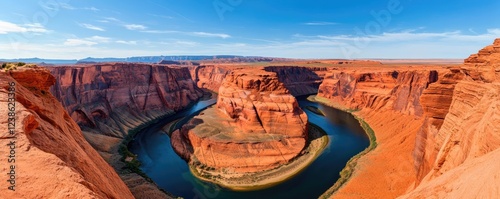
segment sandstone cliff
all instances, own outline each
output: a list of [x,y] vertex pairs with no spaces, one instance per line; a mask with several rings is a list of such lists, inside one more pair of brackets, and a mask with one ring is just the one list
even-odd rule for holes
[[327,70],[326,68],[306,67],[281,66],[270,66],[265,68],[266,71],[275,72],[279,79],[279,81],[283,83],[293,96],[298,96],[316,94],[319,86],[323,79],[315,72],[323,72]]
[[[56,84],[51,88],[51,92],[59,99],[72,119],[78,123],[82,129],[85,137],[88,141],[115,169],[120,171],[125,165],[120,160],[121,156],[118,152],[120,145],[128,135],[129,131],[134,129],[141,125],[184,108],[202,96],[202,92],[192,80],[188,68],[182,67],[172,67],[164,65],[157,65],[122,63],[111,63],[82,66],[54,67],[49,69],[56,78]],[[164,198],[168,197],[154,185],[137,174],[125,172],[119,172],[136,197]]]
[[[47,90],[55,83],[55,79],[46,69],[35,68],[31,69],[23,69],[7,72],[0,72],[0,101],[4,104],[0,107],[1,121],[0,154],[11,154],[10,149],[7,145],[11,139],[7,129],[8,117],[8,111],[7,107],[9,83],[13,81],[16,85],[15,89],[16,109],[15,130],[17,134],[15,152],[16,191],[10,191],[6,188],[11,184],[6,180],[1,180],[0,184],[4,189],[0,194],[2,198],[134,198],[127,187],[116,173],[92,147],[84,138],[79,128],[56,99]],[[2,163],[1,172],[6,173],[10,172],[6,155],[2,155],[0,159]]]
[[318,95],[329,99],[330,103],[340,107],[361,110],[354,113],[362,118],[374,129],[378,144],[377,148],[360,159],[352,177],[346,185],[333,195],[334,198],[394,198],[399,196],[405,198],[494,198],[500,194],[496,169],[500,166],[498,162],[498,149],[500,145],[499,112],[499,71],[500,40],[498,39],[491,45],[468,58],[463,66],[439,67],[428,67],[416,70],[408,67],[396,67],[392,73],[386,69],[372,69],[368,72],[364,69],[342,69],[332,72],[324,81],[320,88]]
[[59,67],[49,68],[56,78],[56,85],[50,90],[61,102],[70,115],[82,128],[87,139],[104,157],[112,162],[116,161],[116,157],[110,157],[117,152],[117,146],[127,134],[129,130],[163,115],[170,114],[187,106],[203,95],[193,82],[187,68],[178,68],[159,65],[133,64],[103,64],[80,67]]
[[234,71],[226,77],[220,88],[216,109],[209,109],[193,119],[179,131],[172,133],[172,144],[175,150],[185,159],[198,162],[211,168],[220,169],[226,169],[229,173],[256,172],[271,169],[288,162],[299,154],[305,146],[307,135],[307,115],[299,108],[296,100],[278,79],[276,73],[265,71],[261,68],[248,68]]
[[193,80],[197,85],[200,89],[201,88],[207,89],[213,92],[218,92],[221,85],[224,79],[231,71],[235,69],[234,67],[223,66],[211,65],[204,65],[202,66],[193,66],[189,67]]
[[420,98],[429,86],[438,81],[441,69],[437,67],[431,67],[427,69],[414,69],[403,67],[383,67],[377,68],[371,67],[367,68],[359,67],[341,67],[329,71],[319,88],[318,97],[325,99],[329,104],[339,108],[353,110],[357,116],[363,118],[370,126],[374,130],[378,145],[374,150],[358,160],[358,165],[348,183],[334,194],[334,198],[350,198],[354,197],[369,198],[393,198],[404,193],[407,187],[416,180],[416,173],[414,169],[412,153],[416,135],[424,120],[424,111],[428,108],[420,102]]
[[359,72],[355,70],[345,69],[343,70],[333,70],[325,79],[319,88],[318,96],[326,98],[345,107],[352,109],[372,109],[377,111],[390,110],[405,114],[423,116],[423,108],[419,99],[423,92],[429,84],[436,82],[438,78],[438,72],[435,70],[408,70],[374,69],[370,72]]
[[494,44],[486,47],[468,58],[460,69],[465,75],[464,79],[456,83],[450,107],[441,127],[438,131],[433,133],[432,150],[425,150],[433,157],[429,161],[429,170],[421,181],[417,181],[418,187],[409,193],[402,198],[424,198],[430,195],[441,198],[494,198],[500,194],[500,188],[497,169],[500,167],[500,163],[495,160],[500,157],[498,151],[500,147],[500,114],[499,110],[500,106],[500,39],[496,39]]

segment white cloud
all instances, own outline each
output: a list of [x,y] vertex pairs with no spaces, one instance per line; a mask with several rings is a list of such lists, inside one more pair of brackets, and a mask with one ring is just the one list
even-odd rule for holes
[[94,36],[87,38],[89,40],[101,43],[107,43],[111,42],[111,38],[98,36]]
[[303,25],[318,26],[334,25],[336,25],[339,23],[329,22],[306,22],[308,23],[303,23]]
[[129,30],[143,30],[147,29],[147,27],[143,25],[135,24],[127,24],[123,26]]
[[140,32],[146,33],[161,34],[179,33],[181,33],[180,31],[166,30],[145,30]]
[[64,43],[65,46],[76,46],[85,45],[90,46],[95,45],[98,43],[87,40],[83,39],[67,39]]
[[195,46],[199,44],[198,42],[188,41],[176,41],[175,44],[186,46]]
[[48,32],[43,25],[39,24],[40,23],[28,24],[16,24],[0,20],[0,34],[17,33],[44,33]]
[[66,40],[63,44],[63,45],[68,46],[80,46],[82,45],[91,46],[104,43],[108,43],[111,42],[111,38],[104,37],[98,36],[91,36],[93,37],[83,38],[84,39],[76,38],[66,39]]
[[82,24],[78,24],[81,26],[88,29],[99,31],[104,31],[106,30],[100,27],[89,24],[84,23]]
[[87,7],[83,8],[85,10],[89,10],[95,12],[101,11],[100,10],[100,9],[93,7]]
[[200,32],[187,32],[171,30],[143,30],[145,31],[140,31],[144,33],[163,34],[172,34],[174,33],[188,35],[199,37],[216,37],[224,39],[232,37],[230,36],[232,35],[222,33],[218,33]]
[[120,20],[113,17],[105,17],[101,20],[96,20],[99,22],[104,23],[117,22],[121,23],[121,22]]
[[172,19],[175,17],[164,15],[150,14],[151,13],[147,14],[151,16],[158,17],[168,19]]
[[67,3],[59,3],[60,6],[64,9],[71,10],[75,10],[76,8]]
[[130,45],[136,45],[137,43],[137,41],[129,41],[121,40],[117,40],[116,43]]
[[224,38],[222,39],[230,38],[231,36],[227,34],[217,33],[200,32],[191,32],[190,34],[197,36],[204,37],[215,37]]

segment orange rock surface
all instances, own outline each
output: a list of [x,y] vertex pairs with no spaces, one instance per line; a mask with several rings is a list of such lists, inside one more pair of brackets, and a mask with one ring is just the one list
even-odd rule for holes
[[[360,159],[352,177],[332,198],[496,198],[500,193],[500,185],[497,171],[500,166],[497,160],[500,156],[499,150],[500,146],[500,103],[500,81],[499,74],[500,40],[498,39],[491,45],[468,58],[462,66],[420,69],[416,72],[408,67],[398,67],[399,74],[412,75],[411,81],[395,81],[377,72],[384,69],[371,69],[365,73],[369,75],[368,81],[360,81],[359,69],[346,69],[340,72],[332,71],[333,75],[326,79],[320,87],[319,95],[328,98],[339,106],[361,109],[361,111],[354,113],[362,118],[374,129],[378,144],[377,148]],[[407,104],[402,107],[397,104]]]
[[203,65],[201,66],[193,66],[189,67],[194,82],[196,82],[197,86],[200,88],[204,88],[209,90],[213,92],[218,92],[221,85],[224,79],[224,78],[235,68],[226,66],[208,65]]
[[[80,125],[87,140],[113,167],[119,171],[126,165],[120,160],[121,156],[118,152],[119,146],[127,136],[130,130],[134,129],[141,125],[184,108],[202,96],[202,92],[196,85],[192,79],[188,68],[163,65],[155,65],[131,63],[104,63],[83,66],[49,67],[50,72],[56,77],[56,83],[51,89],[51,93],[59,99],[72,119]],[[156,186],[137,174],[122,174],[123,178],[136,197],[140,197],[147,193],[149,198],[163,198],[167,197],[164,192],[160,191]]]
[[206,166],[219,169],[225,168],[230,172],[240,173],[245,172],[254,172],[272,169],[289,161],[300,153],[305,145],[307,137],[307,116],[299,107],[295,99],[278,79],[276,73],[265,71],[261,68],[234,70],[226,77],[220,88],[216,110],[208,110],[193,119],[179,131],[175,132],[172,136],[172,144],[175,150],[185,159],[198,161]]
[[[17,132],[15,155],[16,191],[7,190],[9,184],[7,175],[1,175],[6,177],[0,181],[0,186],[4,188],[0,194],[2,198],[134,198],[128,188],[116,173],[92,147],[84,138],[80,129],[65,111],[59,102],[48,91],[49,87],[55,83],[55,78],[45,69],[36,68],[32,69],[21,69],[9,72],[0,72],[0,101],[4,104],[0,108],[1,119],[0,132],[0,154],[10,154],[10,149],[7,145],[11,140],[7,130],[8,124],[8,111],[7,107],[9,83],[12,82],[16,83],[15,89],[16,109],[15,131]],[[10,172],[6,155],[1,155],[0,160],[1,164],[0,169],[3,174]]]
[[498,161],[500,144],[500,109],[500,57],[500,39],[496,39],[494,44],[486,47],[465,60],[465,65],[460,68],[465,75],[464,79],[456,83],[450,107],[448,112],[440,129],[431,135],[433,140],[432,144],[433,150],[428,151],[434,158],[429,161],[430,168],[422,180],[417,182],[417,187],[402,198],[424,198],[430,195],[441,198],[495,198],[500,195],[500,186],[497,170],[500,166]]

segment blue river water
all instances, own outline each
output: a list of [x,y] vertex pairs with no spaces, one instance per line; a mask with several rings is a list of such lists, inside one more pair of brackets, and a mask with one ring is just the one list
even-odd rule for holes
[[[307,96],[297,97],[299,104],[306,113],[310,122],[319,126],[328,134],[330,141],[326,148],[314,162],[296,176],[280,184],[263,190],[240,192],[228,190],[211,183],[200,181],[190,173],[187,163],[178,156],[171,147],[169,135],[159,129],[169,122],[187,116],[185,120],[179,123],[178,128],[188,120],[216,102],[215,99],[197,102],[194,106],[165,119],[143,131],[138,133],[134,139],[129,145],[129,150],[137,155],[142,164],[141,169],[161,188],[175,195],[186,199],[205,198],[265,199],[290,198],[317,198],[335,183],[339,177],[339,173],[345,166],[348,160],[369,146],[369,139],[357,120],[350,114],[318,103],[307,101]],[[304,108],[307,106],[318,107],[326,116],[316,114]]]

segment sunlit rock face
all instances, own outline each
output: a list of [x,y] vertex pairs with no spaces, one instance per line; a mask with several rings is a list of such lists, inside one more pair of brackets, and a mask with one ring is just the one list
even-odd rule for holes
[[274,72],[268,72],[259,67],[235,70],[226,76],[219,90],[218,101],[214,108],[210,109],[195,117],[179,131],[174,132],[172,136],[172,143],[175,150],[185,159],[198,161],[206,166],[218,169],[222,168],[235,172],[254,172],[272,169],[288,162],[299,154],[305,146],[307,135],[307,115],[299,108],[298,103]]

